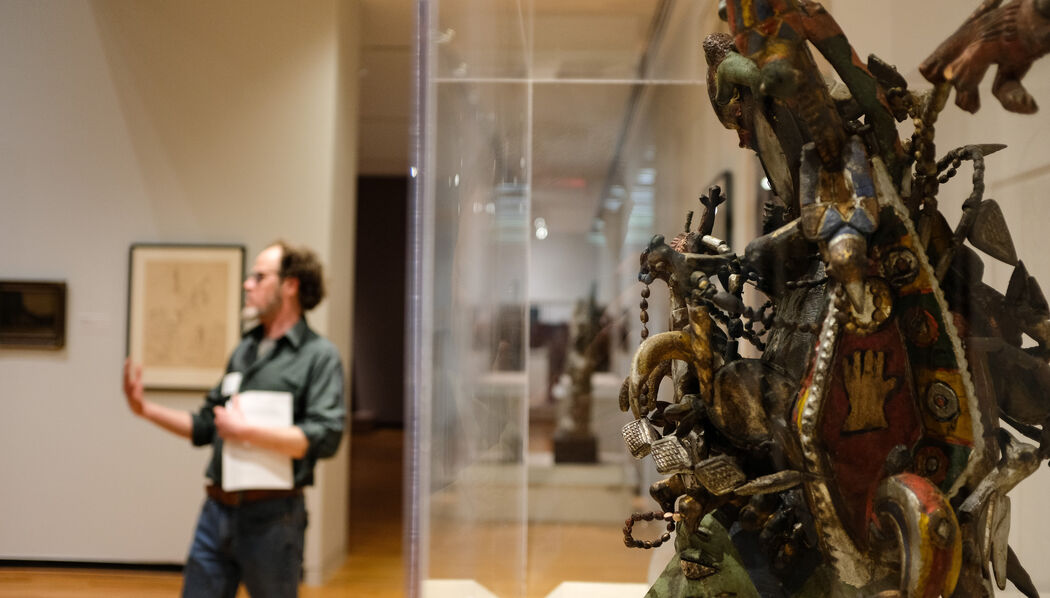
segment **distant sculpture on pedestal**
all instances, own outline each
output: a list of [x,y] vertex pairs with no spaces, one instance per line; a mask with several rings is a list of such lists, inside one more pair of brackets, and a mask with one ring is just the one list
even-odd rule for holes
[[602,327],[602,309],[598,306],[593,293],[588,300],[579,300],[575,307],[569,330],[569,352],[566,362],[566,367],[556,391],[560,396],[554,444],[554,458],[556,463],[598,463],[597,440],[592,428],[593,398],[592,374],[608,361],[609,347],[609,326]]

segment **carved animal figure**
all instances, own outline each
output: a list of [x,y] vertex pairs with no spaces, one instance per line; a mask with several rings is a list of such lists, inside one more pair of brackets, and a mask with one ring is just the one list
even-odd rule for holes
[[1038,110],[1036,102],[1022,85],[1021,81],[1035,60],[1050,52],[1050,0],[1016,0],[1002,6],[1002,0],[985,0],[957,31],[937,48],[920,66],[920,71],[926,79],[935,84],[948,83],[956,88],[956,105],[974,114],[980,107],[978,87],[990,65],[997,64],[998,68],[993,87],[993,93],[1007,110],[1030,115]]

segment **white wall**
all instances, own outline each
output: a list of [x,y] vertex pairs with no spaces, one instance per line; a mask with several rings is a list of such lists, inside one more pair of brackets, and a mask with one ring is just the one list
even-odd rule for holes
[[[0,558],[157,562],[182,562],[202,496],[203,470],[208,454],[131,417],[120,394],[120,369],[125,349],[128,246],[135,241],[241,243],[251,257],[277,236],[312,245],[329,267],[331,296],[311,318],[312,325],[331,338],[349,361],[356,114],[355,0],[324,0],[300,5],[274,0],[185,0],[143,3],[112,0],[48,2],[0,1],[0,256],[1,277],[63,279],[69,286],[67,346],[59,352],[0,350],[0,480]],[[311,580],[319,580],[321,563],[340,562],[345,545],[348,456],[347,449],[320,469],[318,487],[307,496],[312,516],[307,542],[307,570]],[[200,393],[170,393],[151,397],[178,408],[196,409]]]
[[595,266],[605,251],[588,241],[585,234],[566,233],[559,235],[555,234],[543,240],[531,239],[529,249],[531,253],[529,265],[529,302],[533,304],[559,306],[559,311],[570,315],[575,302],[590,296],[592,285],[598,284],[598,302],[607,301],[608,276],[604,270]]

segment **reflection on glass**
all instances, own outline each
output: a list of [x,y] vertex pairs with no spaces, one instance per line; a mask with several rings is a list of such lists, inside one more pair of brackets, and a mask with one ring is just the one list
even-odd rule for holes
[[525,125],[527,90],[523,84],[482,84],[472,82],[439,84],[437,92],[435,219],[433,322],[434,366],[432,417],[429,578],[473,579],[502,595],[514,595],[522,584],[524,521],[518,514],[523,511],[524,400],[526,251],[529,234]]
[[[431,3],[437,15],[434,39],[433,121],[423,135],[434,164],[424,175],[432,192],[425,199],[433,217],[432,285],[422,297],[432,311],[433,374],[428,395],[430,442],[419,450],[430,477],[425,535],[426,580],[469,579],[499,596],[546,596],[565,580],[645,583],[651,554],[624,549],[621,528],[630,511],[651,509],[644,490],[654,476],[625,450],[620,430],[630,418],[618,410],[618,392],[640,334],[638,256],[655,231],[680,230],[681,205],[699,209],[696,199],[709,183],[688,158],[703,152],[710,135],[725,136],[708,105],[700,33],[714,28],[713,5],[652,0],[581,0],[568,4],[551,0],[443,0]],[[648,329],[658,331],[669,315],[650,308]],[[650,533],[639,523],[635,535]],[[653,306],[668,304],[653,296]]]

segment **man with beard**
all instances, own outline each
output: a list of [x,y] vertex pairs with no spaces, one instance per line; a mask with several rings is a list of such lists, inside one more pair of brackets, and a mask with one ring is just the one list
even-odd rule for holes
[[[342,367],[336,347],[309,328],[303,314],[320,303],[325,294],[321,266],[314,252],[278,241],[260,252],[244,284],[246,315],[260,323],[246,334],[231,356],[223,380],[207,394],[204,405],[195,413],[172,409],[144,399],[141,368],[126,360],[124,370],[124,390],[131,412],[175,434],[190,439],[195,446],[212,444],[212,456],[207,469],[206,495],[185,568],[182,597],[233,597],[242,581],[252,597],[296,597],[301,576],[306,516],[302,488],[312,484],[315,461],[334,455],[341,439],[345,420]],[[286,489],[223,490],[222,456],[224,443],[247,445],[292,460],[293,487]],[[259,427],[248,422],[240,409],[239,394],[249,391],[275,391],[292,395],[293,425],[282,427]]]

